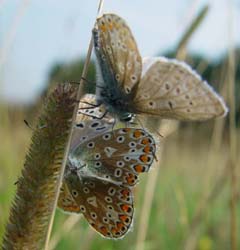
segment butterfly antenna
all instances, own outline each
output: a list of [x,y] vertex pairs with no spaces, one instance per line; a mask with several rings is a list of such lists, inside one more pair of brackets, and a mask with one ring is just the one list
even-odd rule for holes
[[161,135],[159,131],[155,130],[154,131],[159,137],[164,138],[164,136],[162,134]]
[[81,110],[90,109],[94,109],[100,106],[90,106],[88,107],[82,107],[78,109]]
[[[160,133],[157,129],[153,129],[154,133],[158,135],[159,137],[163,138],[165,137],[161,134]],[[140,122],[138,123],[142,124],[140,120],[140,118],[136,118],[138,117],[135,118]],[[142,126],[142,125],[141,124],[141,126]]]
[[[101,120],[107,115],[108,111],[105,111],[102,116],[99,117],[95,116],[92,115],[92,117],[96,119]],[[90,116],[91,116],[91,115],[90,114]]]
[[[81,77],[81,79],[82,79],[89,84],[96,84],[96,82],[91,81],[85,78],[86,77]],[[81,81],[69,81],[70,84],[78,84],[79,86],[80,82]]]
[[34,129],[30,126],[30,125],[28,121],[25,119],[24,118],[24,122],[26,126],[32,130]]
[[145,129],[142,122],[141,122],[140,118],[136,116],[135,118],[138,122],[143,130],[145,131]]
[[81,102],[80,100],[80,103],[86,104],[90,106],[88,107],[82,107],[78,109],[89,109],[96,108],[102,105],[100,104],[102,103],[96,104],[90,103],[83,101],[85,102]]
[[101,117],[96,117],[96,118],[101,120],[101,119],[105,118],[105,117],[108,113],[108,111],[106,110]]

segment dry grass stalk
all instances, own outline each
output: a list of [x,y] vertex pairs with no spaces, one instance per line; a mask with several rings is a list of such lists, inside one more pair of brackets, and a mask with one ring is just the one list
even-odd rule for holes
[[183,249],[187,250],[191,250],[196,249],[196,246],[199,233],[199,225],[200,227],[202,221],[208,210],[213,204],[214,202],[222,191],[225,186],[227,180],[229,179],[225,177],[228,176],[228,171],[229,167],[227,164],[222,174],[215,183],[208,196],[201,200],[199,203],[194,216],[188,229],[189,234],[187,236],[183,243]]
[[6,226],[5,236],[3,242],[3,249],[41,249],[43,246],[52,212],[57,191],[56,184],[61,170],[61,166],[65,148],[70,130],[72,114],[75,106],[76,100],[77,88],[68,84],[63,84],[58,86],[49,96],[46,103],[37,125],[33,132],[31,145],[28,153],[26,157],[22,174],[17,183],[17,191],[10,213],[9,221]]
[[180,42],[178,43],[177,50],[177,55],[176,57],[181,59],[185,57],[186,55],[186,51],[185,49],[191,38],[193,34],[202,23],[202,22],[205,18],[209,10],[209,6],[207,5],[202,8],[202,9],[196,17],[191,23],[181,38]]
[[[139,216],[140,220],[138,229],[139,228],[137,236],[136,245],[136,250],[144,250],[145,244],[149,223],[149,221],[154,194],[157,182],[159,170],[160,169],[159,165],[159,160],[153,164],[157,165],[155,167],[148,175],[144,197],[143,204],[141,210],[141,215]],[[155,155],[160,159],[161,159],[162,149],[163,146],[161,146],[161,150],[158,150],[157,154]]]
[[178,129],[178,122],[171,120],[163,120],[160,124],[159,119],[155,119],[151,120],[147,119],[148,120],[144,120],[144,125],[154,132],[160,134],[164,136],[164,138],[161,142],[161,146],[157,148],[156,154],[158,161],[154,163],[155,165],[154,169],[148,174],[148,177],[144,196],[143,205],[141,209],[140,221],[139,223],[136,244],[136,250],[144,250],[145,244],[148,228],[150,215],[151,213],[151,209],[153,201],[155,189],[157,184],[158,176],[160,169],[162,151],[164,146],[164,141],[168,137]]
[[71,214],[66,220],[59,231],[54,235],[52,237],[49,244],[48,250],[52,250],[56,248],[57,244],[58,244],[62,237],[62,235],[67,235],[69,231],[71,231],[73,227],[77,224],[82,217],[76,214]]
[[[199,227],[204,217],[209,209],[222,192],[223,191],[229,176],[227,172],[229,165],[225,164],[226,165],[221,174],[217,179],[213,185],[214,186],[210,185],[212,181],[216,179],[216,175],[215,170],[217,169],[210,167],[216,165],[216,160],[214,157],[221,147],[223,136],[224,127],[227,119],[215,119],[214,126],[212,134],[210,147],[208,155],[207,160],[206,166],[209,166],[208,170],[203,183],[203,187],[202,198],[201,197],[199,203],[197,206],[195,214],[192,220],[188,229],[189,233],[183,243],[183,249],[191,250],[196,248],[197,241],[199,234]],[[222,90],[220,92],[223,97],[226,92],[226,84],[224,84]],[[226,94],[225,97],[226,100]]]
[[21,22],[21,20],[23,17],[30,3],[30,0],[24,0],[20,2],[20,5],[14,17],[14,19],[12,24],[7,34],[6,33],[6,37],[2,44],[3,44],[1,48],[0,49],[0,71],[4,65],[6,60],[7,60],[8,56],[10,50],[16,35],[18,27]]
[[229,172],[231,179],[231,191],[230,214],[230,222],[231,250],[238,250],[237,243],[238,239],[237,224],[237,194],[238,190],[237,179],[237,142],[236,119],[235,117],[236,113],[235,102],[236,104],[235,95],[235,79],[236,71],[235,58],[234,47],[233,40],[234,42],[233,33],[234,35],[233,28],[233,19],[234,21],[233,6],[234,5],[233,1],[229,1],[229,42],[228,65],[228,76],[229,98],[230,111],[229,116],[229,136],[230,134],[229,141],[230,150],[229,157]]
[[[196,248],[198,234],[197,229],[206,213],[209,208],[216,199],[221,193],[228,179],[229,175],[231,176],[231,199],[230,203],[231,207],[231,249],[236,250],[237,248],[237,215],[236,211],[237,193],[237,185],[236,150],[237,144],[236,140],[237,136],[236,130],[235,111],[235,88],[234,84],[235,76],[235,62],[234,47],[232,44],[231,36],[232,22],[229,26],[230,36],[229,34],[230,40],[229,48],[228,63],[227,78],[223,87],[223,93],[227,93],[226,89],[228,85],[229,90],[229,94],[228,98],[230,105],[230,124],[229,128],[230,140],[229,144],[230,146],[230,152],[229,159],[223,172],[220,178],[216,182],[212,189],[206,197],[203,202],[201,202],[193,219],[189,230],[191,233],[188,237],[184,243],[184,249],[191,250]],[[221,143],[221,142],[224,125],[224,120],[216,121],[213,133],[212,140],[212,150],[210,150],[212,156],[219,148]],[[211,161],[209,159],[209,166]],[[232,16],[230,13],[230,19]]]
[[92,249],[91,246],[91,244],[88,244],[93,241],[97,234],[96,233],[93,229],[92,231],[92,228],[89,227],[87,230],[87,233],[84,238],[82,246],[82,249],[87,250]]
[[[208,210],[213,204],[214,202],[224,189],[226,183],[228,178],[227,171],[228,166],[226,165],[221,174],[216,181],[216,169],[212,167],[209,167],[204,179],[202,187],[203,191],[202,192],[202,196],[197,206],[195,214],[190,225],[188,229],[189,233],[184,241],[183,246],[184,244],[184,249],[195,249],[196,247],[198,237],[199,233],[199,227],[202,221]],[[211,166],[218,165],[214,156],[218,153],[221,148],[222,144],[224,128],[226,123],[226,119],[217,119],[214,121],[214,125],[212,133],[210,146],[208,155],[207,156],[207,161],[206,166]],[[222,83],[222,88],[220,92],[221,96],[223,96],[226,101],[227,97],[227,84],[228,80],[226,76],[227,72],[226,66],[223,63],[221,73],[218,79]],[[214,184],[212,185],[213,180],[214,180]]]
[[[47,250],[50,241],[50,237],[53,225],[54,218],[57,205],[58,199],[60,192],[60,187],[61,187],[64,174],[65,168],[67,161],[71,143],[73,132],[73,127],[76,120],[78,108],[77,102],[76,101],[75,106],[72,115],[72,120],[70,128],[70,131],[65,149],[64,156],[62,162],[62,166],[59,178],[58,179],[57,186],[57,190],[54,203],[53,211],[51,216],[47,234],[44,249]],[[84,79],[86,79],[88,67],[89,67],[90,59],[93,47],[93,39],[91,36],[91,39],[88,50],[86,59],[84,65],[83,70],[80,81],[80,84],[77,91],[77,95],[76,100],[80,100],[81,96],[85,93],[83,93],[83,89]],[[103,7],[104,1],[105,0],[99,0],[97,12],[98,16],[101,12]]]

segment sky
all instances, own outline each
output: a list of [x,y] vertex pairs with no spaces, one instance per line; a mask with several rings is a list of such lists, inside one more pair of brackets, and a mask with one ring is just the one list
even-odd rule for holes
[[[97,10],[98,0],[46,0],[0,0],[0,100],[17,103],[22,102],[26,103],[33,102],[46,84],[51,67],[58,62],[70,62],[86,54]],[[207,17],[192,38],[188,47],[190,51],[202,54],[212,59],[216,59],[225,52],[229,44],[229,34],[232,34],[233,44],[240,45],[240,0],[170,0],[166,1],[152,0],[105,0],[103,12],[113,12],[123,17],[131,28],[142,56],[154,56],[174,47],[177,43],[187,26],[202,7],[209,3],[210,9]],[[232,33],[228,32],[231,26]],[[231,9],[228,4],[232,3]]]

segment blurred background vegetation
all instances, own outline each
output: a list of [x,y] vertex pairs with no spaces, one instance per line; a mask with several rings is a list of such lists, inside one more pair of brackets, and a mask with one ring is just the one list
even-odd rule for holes
[[[158,156],[159,161],[149,175],[142,175],[140,183],[135,190],[135,218],[132,231],[123,240],[117,241],[104,239],[92,230],[84,219],[79,216],[65,214],[58,210],[56,216],[50,249],[107,249],[132,249],[136,250],[159,249],[186,249],[211,250],[215,249],[222,250],[231,249],[231,219],[230,205],[231,201],[231,191],[229,167],[229,123],[228,118],[198,123],[183,123],[160,145],[161,151]],[[24,124],[24,118],[32,125],[49,87],[59,82],[69,81],[79,81],[85,58],[80,58],[68,63],[63,62],[55,64],[51,67],[46,86],[35,103],[26,106],[0,102],[0,109],[1,124],[0,129],[1,146],[0,151],[0,239],[4,232],[4,227],[9,214],[9,210],[16,188],[15,183],[20,173],[28,146],[30,142],[31,129]],[[228,53],[213,61],[200,55],[188,53],[184,59],[204,77],[224,98],[229,103],[228,87],[229,71],[229,57]],[[234,51],[235,63],[235,90],[236,108],[235,119],[238,127],[234,135],[236,137],[238,152],[239,148],[240,135],[239,131],[240,121],[240,49],[235,47]],[[95,66],[93,60],[90,64],[87,78],[90,82],[95,83]],[[240,194],[238,193],[236,198],[237,210],[236,219],[238,232],[240,232]],[[95,85],[86,83],[84,89],[86,93],[94,93]],[[176,57],[177,52],[173,50],[160,54],[170,57]],[[239,181],[239,165],[236,177]],[[238,154],[236,161],[238,164],[240,159]],[[240,236],[237,244],[240,248]],[[164,135],[164,129],[159,131]]]

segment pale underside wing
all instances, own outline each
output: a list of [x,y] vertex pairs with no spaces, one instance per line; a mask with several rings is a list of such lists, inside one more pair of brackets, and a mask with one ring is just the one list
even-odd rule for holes
[[[102,74],[101,82],[99,83],[100,87],[97,91],[97,99],[101,102],[105,104],[109,112],[117,115],[120,120],[125,120],[127,115],[132,114],[137,114],[157,116],[160,118],[175,119],[186,121],[200,121],[226,115],[227,109],[221,97],[193,70],[185,63],[161,57],[157,58],[149,58],[143,62],[143,69],[140,55],[137,46],[130,29],[122,18],[114,14],[105,14],[98,19],[94,31],[95,48],[100,74]],[[115,46],[119,43],[123,45]],[[135,59],[131,56],[135,55]],[[131,63],[135,61],[137,64]]]
[[[63,183],[60,189],[60,192],[58,200],[58,207],[62,209],[62,210],[66,212],[81,213],[81,211],[79,205],[77,204],[72,196],[71,191],[70,191],[68,186],[66,182],[64,180]],[[68,168],[68,166],[65,167]]]
[[102,77],[106,79],[105,83],[109,88],[113,87],[108,83],[109,79],[107,76],[111,75],[114,82],[116,82],[117,87],[121,88],[124,92],[129,93],[135,84],[140,81],[142,66],[141,57],[137,47],[137,45],[131,32],[131,31],[123,19],[114,14],[104,14],[103,16],[97,19],[95,30],[96,33],[94,37],[95,39],[95,49],[100,63],[99,67],[103,69],[104,73]]
[[71,151],[78,145],[94,137],[98,134],[98,135],[112,129],[114,124],[114,119],[108,115],[101,117],[105,114],[106,110],[102,106],[98,107],[95,107],[96,103],[96,96],[91,94],[86,94],[81,99],[79,105],[78,111],[75,124],[73,131],[73,133],[70,150]]
[[165,118],[184,120],[205,120],[216,117],[226,115],[227,109],[221,97],[194,71],[186,64],[173,59],[167,59],[163,57],[159,57],[157,58],[147,58],[144,62],[144,67],[145,69],[136,95],[133,101],[133,105],[137,113],[154,115]]

